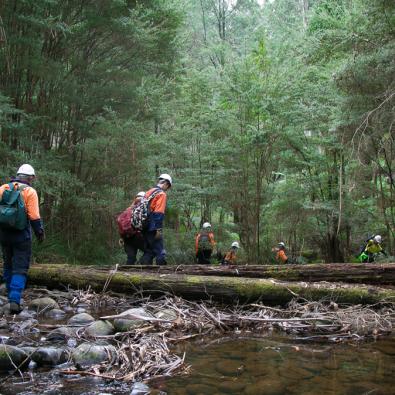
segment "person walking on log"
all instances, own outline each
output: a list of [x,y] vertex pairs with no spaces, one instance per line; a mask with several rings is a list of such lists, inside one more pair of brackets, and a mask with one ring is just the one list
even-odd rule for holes
[[276,253],[276,261],[281,264],[286,264],[289,262],[288,258],[286,254],[286,250],[285,243],[280,241],[275,249]]
[[226,254],[222,263],[224,265],[233,265],[237,263],[237,252],[240,247],[239,243],[236,241],[231,244],[231,248],[230,249]]
[[21,311],[21,297],[26,285],[28,271],[30,266],[32,251],[32,240],[31,229],[32,227],[37,239],[40,243],[44,241],[45,235],[42,221],[40,216],[38,195],[35,189],[31,187],[31,183],[35,180],[35,172],[32,166],[28,164],[24,164],[17,170],[17,176],[8,183],[0,186],[0,243],[2,248],[3,260],[3,278],[5,282],[8,295],[10,314],[19,314]]
[[375,235],[375,236],[368,239],[365,246],[358,257],[358,260],[363,263],[373,263],[377,254],[381,253],[386,256],[387,256],[387,254],[384,250],[381,245],[382,241],[382,239],[381,235]]
[[210,260],[212,252],[215,247],[214,235],[211,229],[211,223],[205,222],[202,227],[202,229],[197,235],[195,239],[195,245],[197,264],[211,264]]
[[145,246],[144,245],[145,250],[144,254],[140,261],[143,264],[152,265],[154,257],[157,265],[166,265],[166,253],[164,248],[163,235],[162,231],[167,199],[166,192],[172,187],[172,177],[168,174],[160,174],[157,185],[146,192],[144,199],[149,201],[147,224],[144,228],[142,233],[144,238]]
[[[123,246],[125,252],[127,256],[126,265],[134,265],[136,262],[139,249],[144,255],[144,239],[141,231],[134,229],[131,225],[131,213],[134,207],[138,205],[145,196],[145,192],[142,191],[137,194],[130,207],[127,208],[118,218],[121,225],[120,228],[120,235],[121,237],[119,241],[120,246]],[[127,221],[125,225],[123,225],[123,221]],[[125,220],[122,219],[124,216]]]

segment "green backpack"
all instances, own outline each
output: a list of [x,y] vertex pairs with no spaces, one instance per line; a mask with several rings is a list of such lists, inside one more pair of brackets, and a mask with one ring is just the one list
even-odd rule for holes
[[24,185],[18,186],[18,188],[14,190],[14,184],[10,183],[9,185],[10,189],[4,190],[2,197],[0,201],[0,227],[6,229],[22,230],[26,228],[28,223],[27,214],[26,215],[25,204],[21,192],[21,191],[28,186]]

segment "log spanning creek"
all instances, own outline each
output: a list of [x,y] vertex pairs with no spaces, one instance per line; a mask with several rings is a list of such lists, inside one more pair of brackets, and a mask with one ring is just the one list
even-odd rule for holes
[[[372,285],[323,284],[322,290],[317,284],[313,292],[302,292],[311,286],[265,279],[261,300],[256,293],[248,293],[237,283],[221,282],[217,273],[193,281],[189,276],[179,288],[174,274],[148,274],[144,281],[133,273],[128,275],[116,270],[77,269],[78,276],[59,265],[65,275],[61,278],[57,268],[44,270],[49,288],[43,285],[44,279],[37,269],[32,269],[30,286],[25,292],[22,313],[10,316],[6,296],[0,296],[0,395],[65,394],[105,395],[180,394],[391,394],[395,383],[395,338],[393,334],[395,311],[392,280],[386,280],[382,288]],[[224,286],[225,292],[215,292],[213,281]],[[209,284],[203,295],[200,285],[203,280]],[[175,292],[170,292],[169,283],[173,284]],[[277,298],[269,297],[269,288]],[[233,303],[224,303],[233,296]],[[192,285],[193,293],[187,286]]]

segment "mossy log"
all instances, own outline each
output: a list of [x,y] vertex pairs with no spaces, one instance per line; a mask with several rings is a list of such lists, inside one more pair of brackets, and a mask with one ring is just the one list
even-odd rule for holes
[[[120,293],[131,294],[141,291],[147,294],[170,293],[191,300],[205,300],[210,299],[224,303],[244,303],[260,301],[269,305],[284,305],[297,296],[310,300],[332,300],[338,303],[361,304],[372,304],[384,301],[395,301],[395,290],[369,286],[357,286],[348,284],[324,283],[285,282],[256,278],[245,278],[218,276],[210,276],[179,274],[172,273],[116,272],[112,278],[106,289]],[[108,279],[110,273],[93,267],[87,267],[68,265],[54,265],[33,265],[29,272],[29,278],[30,284],[42,285],[59,289],[69,286],[73,288],[86,289],[89,285],[95,292],[101,292]]]
[[[194,275],[237,277],[260,278],[272,278],[287,281],[321,281],[374,284],[381,285],[395,285],[395,264],[358,264],[345,263],[339,264],[279,265],[240,265],[228,266],[206,265],[184,265],[152,266],[123,266],[118,270],[130,272],[146,272],[166,274],[172,273]],[[101,270],[108,270],[111,268],[107,267]]]

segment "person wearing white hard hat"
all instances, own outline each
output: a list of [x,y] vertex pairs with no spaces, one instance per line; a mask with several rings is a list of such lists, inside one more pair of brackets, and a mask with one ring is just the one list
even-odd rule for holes
[[365,263],[373,263],[377,254],[381,253],[386,256],[387,256],[387,254],[384,250],[381,245],[382,241],[382,239],[381,235],[376,235],[372,237],[370,237],[367,241],[366,239],[366,244],[365,246],[358,257],[359,261]]
[[[149,206],[149,212],[147,222],[147,227],[143,231],[143,235],[145,243],[145,252],[140,262],[143,264],[152,265],[155,258],[157,265],[166,265],[166,253],[164,247],[162,230],[166,207],[167,197],[166,192],[172,187],[172,179],[170,175],[165,172],[158,177],[157,185],[146,192],[145,199],[150,199]],[[153,197],[150,195],[156,195]]]
[[211,228],[211,224],[209,222],[205,222],[202,226],[202,230],[199,232],[195,238],[195,248],[197,263],[200,264],[211,264],[210,260],[214,247],[215,249],[215,244],[214,235]]
[[240,247],[239,243],[236,241],[231,244],[231,248],[230,249],[226,254],[222,263],[224,265],[233,265],[237,263],[237,252]]
[[281,264],[287,264],[288,262],[288,258],[286,254],[286,247],[284,242],[279,242],[274,250],[275,252],[276,250],[276,261]]
[[2,248],[3,258],[3,276],[8,294],[9,306],[10,313],[17,314],[21,311],[20,303],[22,294],[26,284],[28,271],[30,266],[32,250],[32,243],[31,228],[32,228],[39,242],[43,242],[45,236],[39,210],[39,202],[36,190],[30,186],[36,177],[35,172],[32,166],[28,164],[23,164],[17,171],[17,176],[8,183],[0,186],[0,243]]
[[135,197],[130,207],[127,208],[118,218],[118,225],[121,237],[119,241],[119,245],[123,247],[127,257],[126,265],[134,265],[137,260],[137,255],[140,250],[144,254],[145,251],[144,246],[145,245],[143,236],[141,232],[132,228],[131,223],[131,214],[134,206],[138,205],[145,195],[145,191],[140,191]]

